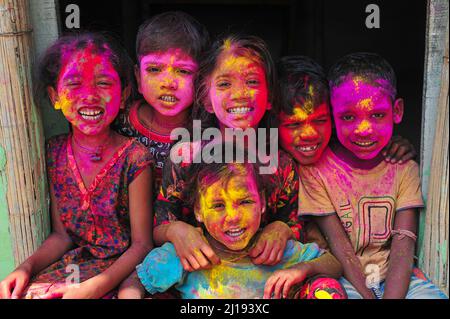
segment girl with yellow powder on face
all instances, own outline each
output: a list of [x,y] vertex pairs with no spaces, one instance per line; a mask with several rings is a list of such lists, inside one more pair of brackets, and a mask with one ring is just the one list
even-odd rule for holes
[[[253,36],[230,35],[217,39],[200,63],[198,92],[193,111],[193,118],[202,120],[202,128],[216,127],[226,137],[225,129],[246,129],[271,128],[270,119],[275,118],[273,110],[277,107],[275,89],[276,78],[274,65],[268,49],[263,40]],[[172,163],[169,159],[165,164],[161,189],[154,206],[155,216],[154,240],[158,246],[170,241],[173,244],[185,270],[192,271],[207,268],[221,261],[204,238],[200,230],[195,228],[195,218],[192,206],[187,205],[188,199],[182,194],[191,162],[187,160],[180,164]],[[298,202],[298,176],[293,158],[280,150],[271,156],[278,159],[278,165],[272,174],[268,174],[268,185],[267,211],[262,221],[263,231],[249,255],[255,264],[274,265],[281,261],[285,246],[289,239],[303,240],[302,222],[297,218]],[[198,155],[195,140],[185,149],[192,149],[192,158]]]
[[238,163],[193,164],[185,190],[187,198],[192,198],[189,204],[195,206],[195,218],[203,227],[206,240],[221,260],[221,264],[210,268],[186,273],[172,243],[167,243],[149,253],[142,264],[137,267],[137,277],[128,287],[126,298],[139,298],[144,296],[144,288],[150,293],[164,292],[174,285],[184,299],[223,298],[231,299],[242,298],[287,298],[296,295],[301,298],[315,299],[326,298],[341,299],[346,297],[345,292],[335,279],[321,277],[309,279],[307,284],[301,285],[309,277],[322,274],[337,278],[341,272],[341,266],[333,256],[320,250],[316,244],[305,244],[292,240],[288,241],[280,262],[275,266],[254,265],[249,256],[249,252],[255,244],[260,233],[261,220],[266,210],[265,184],[258,172],[258,164],[239,164]]

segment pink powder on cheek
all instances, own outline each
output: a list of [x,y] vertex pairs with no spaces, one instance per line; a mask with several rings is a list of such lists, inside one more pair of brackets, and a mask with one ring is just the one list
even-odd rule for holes
[[[88,134],[94,134],[99,130],[104,129],[116,116],[121,103],[121,85],[119,76],[110,62],[107,54],[100,55],[92,53],[92,51],[89,48],[73,53],[61,69],[58,79],[58,91],[59,101],[55,107],[59,106],[67,119],[71,124]],[[101,123],[92,125],[82,120],[78,113],[79,108],[90,105],[102,107],[105,111]],[[65,84],[63,82],[71,79],[80,83],[73,86],[69,85],[70,81]],[[98,81],[106,76],[106,81],[111,84],[107,86]]]
[[[158,112],[167,116],[174,116],[191,106],[194,98],[194,74],[198,69],[197,63],[189,56],[185,54],[179,49],[170,49],[163,52],[151,53],[141,58],[140,69],[140,84],[139,88],[148,104],[152,105]],[[163,95],[172,95],[176,97],[177,103],[170,105],[165,104],[159,99]],[[147,68],[157,68],[156,72],[149,72]],[[193,74],[182,73],[181,70],[189,71]]]
[[[219,58],[216,67],[211,76],[210,84],[209,97],[216,116],[221,123],[226,127],[237,127],[241,128],[254,127],[258,125],[264,114],[268,105],[268,93],[264,70],[255,57],[245,56],[240,56],[233,53],[234,50],[230,51],[225,50]],[[234,122],[235,116],[227,112],[227,109],[237,104],[242,104],[248,98],[248,106],[252,107],[253,111],[246,116],[242,116],[239,122]],[[225,78],[229,85],[229,88],[220,89],[216,87],[215,79],[225,74]],[[229,48],[226,44],[224,47]]]

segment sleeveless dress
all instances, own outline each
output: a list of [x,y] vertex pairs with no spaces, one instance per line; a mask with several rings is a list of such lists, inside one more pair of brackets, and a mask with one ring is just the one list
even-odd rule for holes
[[152,157],[144,147],[131,138],[124,144],[120,148],[99,172],[90,186],[86,188],[80,174],[73,154],[70,136],[65,134],[50,139],[47,145],[47,166],[49,185],[54,191],[56,202],[51,204],[56,205],[62,223],[75,246],[63,255],[60,259],[42,271],[33,278],[30,285],[24,294],[27,298],[37,297],[52,289],[65,284],[82,282],[103,272],[110,266],[127,250],[131,243],[130,215],[128,210],[129,204],[129,185],[144,169],[152,164]]

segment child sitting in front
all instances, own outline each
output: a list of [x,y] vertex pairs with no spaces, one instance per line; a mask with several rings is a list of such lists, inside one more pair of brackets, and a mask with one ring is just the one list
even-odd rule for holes
[[413,160],[405,163],[389,164],[383,160],[382,150],[390,141],[394,125],[400,123],[403,115],[403,100],[396,97],[396,79],[392,67],[379,55],[367,53],[356,53],[345,56],[332,67],[329,75],[332,112],[339,142],[329,145],[314,166],[304,166],[300,172],[300,214],[313,215],[327,239],[333,253],[343,265],[345,278],[341,280],[350,298],[438,298],[445,297],[430,281],[421,275],[419,269],[413,269],[414,248],[416,239],[416,227],[417,209],[423,207],[418,166]]
[[128,287],[126,298],[143,297],[145,288],[151,294],[165,291],[174,285],[183,298],[276,298],[292,296],[297,292],[301,298],[345,298],[345,294],[335,279],[320,277],[314,279],[299,292],[292,289],[295,285],[303,283],[306,278],[322,274],[336,278],[341,274],[341,266],[331,254],[321,251],[316,244],[305,244],[292,240],[288,241],[281,262],[274,266],[255,265],[247,254],[256,242],[260,229],[261,218],[266,209],[265,187],[259,174],[257,164],[219,163],[199,164],[192,168],[186,189],[187,198],[191,199],[190,205],[195,206],[195,217],[205,230],[205,238],[221,260],[220,265],[214,265],[209,268],[190,272],[185,271],[172,243],[167,243],[149,253],[142,264],[137,267],[137,277]]

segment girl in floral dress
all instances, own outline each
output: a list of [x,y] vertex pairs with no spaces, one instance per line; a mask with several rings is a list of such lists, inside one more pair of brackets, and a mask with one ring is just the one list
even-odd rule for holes
[[80,35],[61,37],[47,50],[39,66],[38,92],[46,94],[56,109],[61,110],[71,126],[71,133],[51,138],[48,142],[46,151],[48,176],[51,202],[52,232],[40,248],[0,283],[0,298],[98,298],[112,296],[115,289],[133,270],[142,260],[152,247],[151,233],[152,213],[149,200],[152,196],[151,155],[138,142],[111,131],[110,125],[124,106],[130,93],[131,65],[125,52],[110,39],[98,34],[86,33]]

